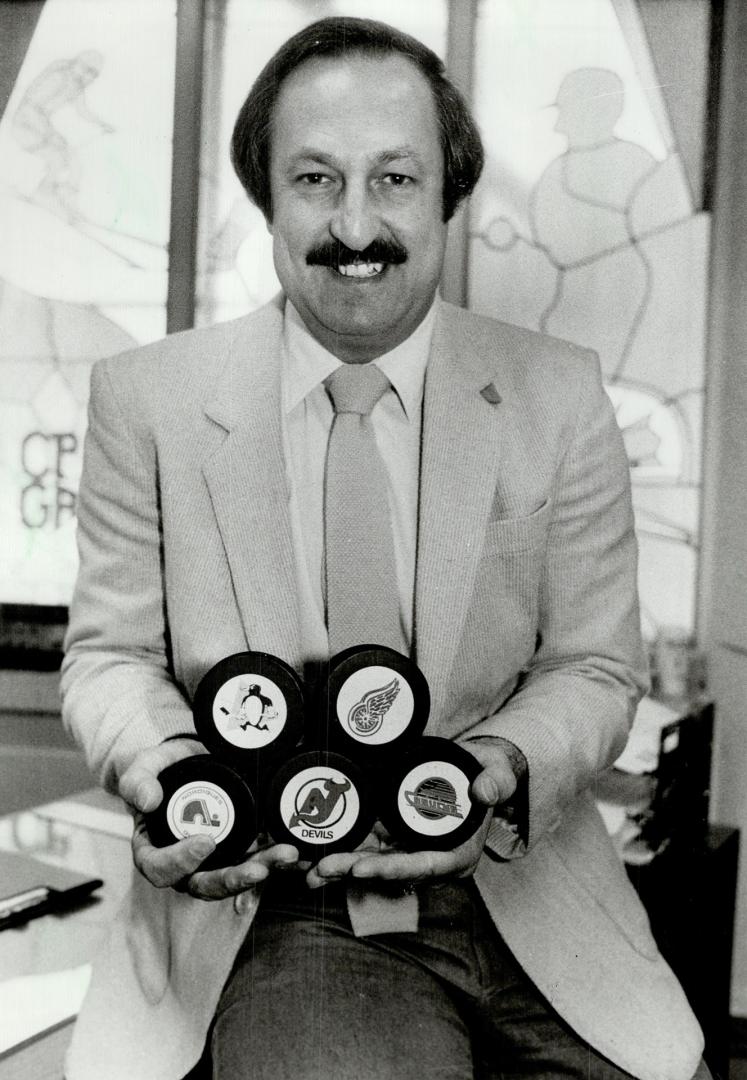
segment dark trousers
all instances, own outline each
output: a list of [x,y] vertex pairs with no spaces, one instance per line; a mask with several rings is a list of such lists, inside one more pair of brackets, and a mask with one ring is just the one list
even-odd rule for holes
[[[604,1059],[574,1034],[533,986],[501,940],[472,882],[456,882],[420,889],[420,928],[417,934],[389,934],[357,940],[351,933],[343,888],[335,884],[311,893],[290,873],[270,885],[220,1001],[211,1034],[213,1080],[509,1080],[520,1077],[576,1077],[585,1080],[618,1080],[629,1076]],[[697,1078],[710,1076],[703,1065]]]

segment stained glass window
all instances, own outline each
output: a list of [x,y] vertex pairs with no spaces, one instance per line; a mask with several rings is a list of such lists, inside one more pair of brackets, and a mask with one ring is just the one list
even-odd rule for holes
[[470,220],[469,307],[597,349],[630,460],[640,552],[640,583],[645,631],[650,637],[669,624],[692,630],[694,620],[699,516],[709,214],[699,212],[673,130],[637,4],[614,0],[536,0],[529,6],[506,0],[483,0],[478,13],[475,105],[488,150],[487,170],[473,201]]
[[75,574],[74,511],[85,426],[90,367],[94,360],[164,335],[167,285],[176,0],[46,0],[29,40],[21,42],[13,87],[0,120],[0,506],[3,545],[0,561],[0,603],[67,605]]
[[[686,164],[693,148],[680,146],[637,3],[632,0],[481,0],[475,36],[475,106],[488,150],[487,170],[470,207],[469,307],[596,348],[630,455],[641,557],[641,589],[646,627],[652,637],[661,624],[693,625],[699,513],[708,214],[702,211]],[[5,542],[0,568],[0,602],[67,603],[75,571],[74,514],[90,365],[96,359],[165,333],[176,0],[48,0],[18,59],[12,90],[0,120],[0,514]],[[316,18],[335,12],[374,17],[402,27],[445,55],[450,4],[437,0],[207,0],[196,317],[201,325],[250,311],[277,291],[267,230],[260,213],[247,200],[227,160],[231,129],[248,87],[268,57],[289,35]]]

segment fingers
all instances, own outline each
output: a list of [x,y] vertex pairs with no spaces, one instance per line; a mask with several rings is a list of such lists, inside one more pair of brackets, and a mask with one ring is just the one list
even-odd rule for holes
[[266,880],[273,871],[294,868],[298,862],[298,851],[294,846],[281,844],[271,846],[255,853],[240,864],[215,870],[193,873],[187,884],[187,891],[196,898],[206,900],[219,900],[255,889],[257,885]]
[[137,810],[146,813],[156,809],[160,803],[163,795],[162,790],[157,778],[159,773],[169,765],[186,757],[205,752],[203,745],[196,740],[186,738],[168,741],[145,750],[137,756],[122,776],[119,785],[119,793],[123,799]]
[[412,853],[396,852],[389,852],[382,854],[363,855],[351,869],[351,877],[356,880],[373,880],[396,881],[415,884],[424,882],[428,880],[453,875],[455,868],[454,852],[421,851]]
[[306,880],[308,886],[313,889],[341,879],[349,874],[353,866],[368,852],[379,852],[389,847],[391,838],[383,825],[377,821],[364,841],[352,852],[339,853],[322,858],[318,864],[310,867]]
[[297,865],[299,858],[299,852],[295,846],[287,844],[273,844],[258,851],[252,855],[252,860],[262,863],[268,870],[275,869],[285,869]]
[[306,882],[309,888],[314,889],[341,879],[349,874],[354,865],[364,856],[359,852],[353,852],[327,856],[309,870],[306,877]]
[[145,878],[158,888],[173,886],[196,871],[199,866],[215,850],[215,842],[207,836],[198,836],[190,837],[163,848],[157,848],[151,843],[141,814],[136,813],[132,842],[133,861]]
[[254,888],[276,870],[294,867],[298,862],[298,851],[294,846],[285,844],[268,846],[254,852],[239,865],[203,871],[199,870],[200,865],[215,851],[216,842],[207,836],[191,836],[164,847],[156,847],[150,842],[143,814],[137,810],[134,815],[134,827],[132,841],[133,860],[138,870],[156,887],[175,887],[197,898],[207,900],[219,900]]

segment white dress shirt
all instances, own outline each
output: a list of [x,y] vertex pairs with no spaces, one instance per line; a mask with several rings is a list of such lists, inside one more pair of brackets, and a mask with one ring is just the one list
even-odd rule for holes
[[[325,623],[322,578],[324,531],[324,478],[327,447],[334,411],[323,382],[342,363],[310,334],[292,303],[286,300],[284,323],[284,352],[282,374],[284,442],[290,498],[291,523],[301,616],[300,637],[307,660],[325,659],[328,654],[328,641]],[[372,361],[388,376],[393,388],[385,393],[370,415],[376,441],[387,471],[401,621],[406,644],[412,644],[423,389],[436,312],[436,301],[415,331],[396,348]]]

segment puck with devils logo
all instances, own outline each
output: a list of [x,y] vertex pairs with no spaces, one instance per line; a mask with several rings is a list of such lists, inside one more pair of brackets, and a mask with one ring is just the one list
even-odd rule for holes
[[206,835],[215,840],[217,846],[213,854],[200,865],[200,871],[239,863],[257,837],[257,817],[254,797],[247,783],[229,766],[208,755],[196,755],[181,760],[163,769],[158,778],[163,790],[163,800],[157,809],[146,816],[146,825],[151,841],[155,846],[164,847],[184,838],[196,835]]
[[322,751],[308,751],[297,754],[278,770],[270,786],[266,804],[266,823],[268,831],[276,843],[288,843],[296,846],[302,858],[317,861],[325,855],[342,851],[353,851],[371,831],[375,818],[375,811],[370,793],[362,773],[354,763],[340,754]]
[[317,717],[316,739],[319,744],[333,748],[357,760],[373,761],[395,751],[399,751],[423,733],[431,706],[427,681],[417,666],[402,654],[383,646],[363,645],[348,649],[332,658]]
[[476,832],[484,821],[487,810],[485,806],[472,800],[470,793],[472,783],[482,769],[481,765],[467,750],[447,739],[430,736],[420,739],[406,751],[401,760],[390,774],[380,805],[380,815],[389,832],[399,845],[410,850],[450,850],[462,844]]
[[259,774],[259,765],[282,758],[294,749],[302,737],[304,721],[304,698],[301,680],[293,669],[279,658],[260,652],[245,652],[232,655],[220,661],[204,675],[197,688],[193,704],[193,714],[196,731],[203,744],[218,757],[231,761],[239,771]]

